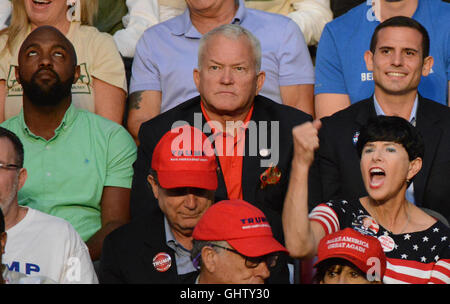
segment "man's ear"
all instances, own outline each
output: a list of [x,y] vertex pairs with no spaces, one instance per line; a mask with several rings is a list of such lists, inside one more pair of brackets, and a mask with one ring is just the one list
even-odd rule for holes
[[26,168],[21,168],[19,172],[18,183],[18,190],[20,190],[24,185],[27,179],[27,172]]
[[257,75],[256,84],[257,84],[256,89],[256,94],[254,95],[258,95],[264,84],[265,80],[265,73],[264,71],[260,71]]
[[204,246],[201,251],[202,266],[204,270],[210,273],[212,273],[216,270],[217,264],[216,266],[217,260],[217,252],[210,246]]
[[151,187],[154,195],[157,200],[158,200],[159,196],[159,187],[157,182],[155,178],[150,174],[147,176],[147,180]]
[[74,79],[73,84],[75,84],[78,80],[80,76],[81,72],[80,71],[80,67],[78,64],[75,69],[74,75]]
[[200,70],[197,68],[196,67],[193,71],[193,78],[195,85],[197,89],[197,91],[199,90],[200,80]]
[[19,67],[17,66],[15,66],[15,76],[16,80],[20,85],[21,83],[19,72]]
[[422,70],[422,76],[424,76],[424,77],[429,75],[431,71],[432,67],[434,63],[434,58],[431,56],[429,56],[424,59]]
[[5,248],[7,240],[7,234],[6,232],[2,232],[0,235],[0,254],[4,254],[5,252]]
[[367,70],[369,71],[373,71],[373,58],[374,54],[369,50],[367,50],[364,54],[364,58],[366,65]]

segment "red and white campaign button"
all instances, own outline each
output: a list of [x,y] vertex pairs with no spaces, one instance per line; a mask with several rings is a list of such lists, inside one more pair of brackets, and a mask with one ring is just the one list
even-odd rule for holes
[[153,259],[153,265],[155,269],[159,272],[164,272],[168,270],[171,266],[171,259],[170,255],[164,252],[159,252],[161,253],[156,254]]
[[388,252],[392,251],[395,247],[395,243],[393,239],[389,236],[383,235],[379,237],[378,238],[379,242],[380,242],[382,247],[384,251],[384,252]]

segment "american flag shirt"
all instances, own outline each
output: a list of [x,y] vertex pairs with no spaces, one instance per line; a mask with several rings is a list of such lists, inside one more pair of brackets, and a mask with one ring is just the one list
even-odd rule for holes
[[310,220],[319,222],[327,235],[348,227],[352,228],[364,234],[371,235],[378,238],[385,252],[387,259],[387,267],[383,282],[387,284],[399,284],[403,283],[416,284],[436,283],[445,284],[450,284],[450,229],[439,221],[424,231],[400,234],[393,234],[378,224],[368,213],[358,200],[347,201],[343,200],[336,200],[316,206],[309,215]]

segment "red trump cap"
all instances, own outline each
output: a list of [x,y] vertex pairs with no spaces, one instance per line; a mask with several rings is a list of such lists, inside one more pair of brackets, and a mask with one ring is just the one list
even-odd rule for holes
[[217,164],[214,150],[210,141],[203,132],[198,129],[188,125],[184,125],[173,129],[167,132],[160,140],[156,146],[153,153],[151,166],[157,173],[160,186],[167,189],[183,187],[192,187],[211,190],[216,190],[218,185],[217,176]]
[[325,260],[332,258],[341,258],[350,262],[363,272],[367,274],[372,267],[379,265],[379,269],[374,269],[375,271],[379,271],[379,277],[382,279],[386,270],[386,257],[382,247],[378,239],[372,236],[362,234],[351,228],[347,228],[334,233],[330,234],[321,239],[318,249],[318,259],[314,266],[317,267],[317,265]]
[[208,208],[199,221],[194,229],[193,236],[194,240],[211,241],[226,241],[236,250],[243,255],[250,257],[258,257],[277,252],[289,252],[273,236],[271,228],[266,217],[262,211],[249,203],[242,200],[225,200],[214,204]]

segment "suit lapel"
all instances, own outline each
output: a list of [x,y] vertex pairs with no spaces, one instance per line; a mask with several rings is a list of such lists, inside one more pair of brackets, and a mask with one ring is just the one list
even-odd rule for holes
[[415,199],[418,204],[422,204],[426,185],[435,153],[441,138],[442,131],[436,123],[440,120],[436,114],[431,113],[427,103],[430,102],[425,100],[419,95],[419,103],[417,113],[417,122],[416,127],[422,136],[425,148],[425,152],[423,161],[422,168],[414,180],[414,193]]
[[[144,240],[145,247],[144,245],[139,255],[142,260],[149,274],[155,271],[155,268],[153,264],[153,259],[156,253],[161,252],[169,254],[171,258],[171,265],[167,272],[160,274],[166,276],[172,274],[177,275],[177,270],[176,263],[174,253],[168,246],[161,246],[161,244],[166,244],[164,217],[163,213],[160,210],[158,213],[152,216],[152,218],[147,221],[144,234],[146,238]],[[165,247],[167,250],[163,251]],[[159,229],[155,229],[156,226]]]
[[[273,148],[271,144],[271,128],[270,121],[268,121],[263,134],[266,139],[266,146],[261,146],[260,138],[263,137],[259,134],[263,131],[260,128],[259,122],[265,120],[263,112],[263,105],[260,101],[259,96],[256,96],[252,115],[250,121],[256,125],[250,126],[245,130],[245,147],[242,168],[242,188],[244,200],[252,201],[255,197],[255,192],[260,184],[260,177],[261,159],[262,161],[260,150],[266,148],[269,152]],[[252,133],[248,131],[252,129]]]
[[355,132],[359,132],[360,128],[367,123],[370,118],[376,116],[376,113],[373,101],[373,95],[372,97],[362,101],[360,101],[361,105],[360,109],[359,110],[356,115],[355,121],[357,125],[356,128]]
[[[357,155],[355,147],[362,126],[366,125],[370,118],[375,117],[376,113],[373,100],[373,97],[361,101],[354,105],[358,107],[356,111],[355,116],[354,125],[352,123],[353,129],[349,130],[352,134],[348,134],[349,138],[345,139],[353,141],[351,148],[347,150],[348,155],[344,155],[344,159],[342,159],[341,168],[342,172],[347,175],[346,178],[353,181],[352,187],[360,190],[353,190],[353,191],[366,194],[367,192],[365,188],[360,169],[360,159]],[[340,191],[346,191],[341,189]]]
[[218,187],[215,193],[215,201],[217,202],[223,200],[228,199],[228,194],[224,178],[222,169],[220,163],[219,159],[216,155],[216,158],[219,170],[218,175]]
[[[245,147],[242,168],[242,184],[243,198],[249,200],[253,199],[255,190],[259,184],[255,184],[255,181],[259,181],[259,175],[260,159],[259,150],[254,147],[250,148],[250,136],[258,136],[253,132],[249,132],[250,127],[245,130]],[[228,199],[228,195],[222,169],[220,165],[219,157],[216,157],[220,172],[218,175],[218,187],[215,194],[216,201]],[[252,115],[250,121],[253,121],[256,125],[256,131],[260,132],[258,124],[259,119],[261,116],[261,104],[259,101],[259,96],[256,96]],[[270,126],[268,121],[267,130],[268,136],[267,148],[271,148],[270,137]],[[212,132],[204,132],[205,135],[212,140]],[[196,111],[202,112],[199,102],[198,110],[196,107]],[[202,122],[206,123],[206,118],[202,115]]]

